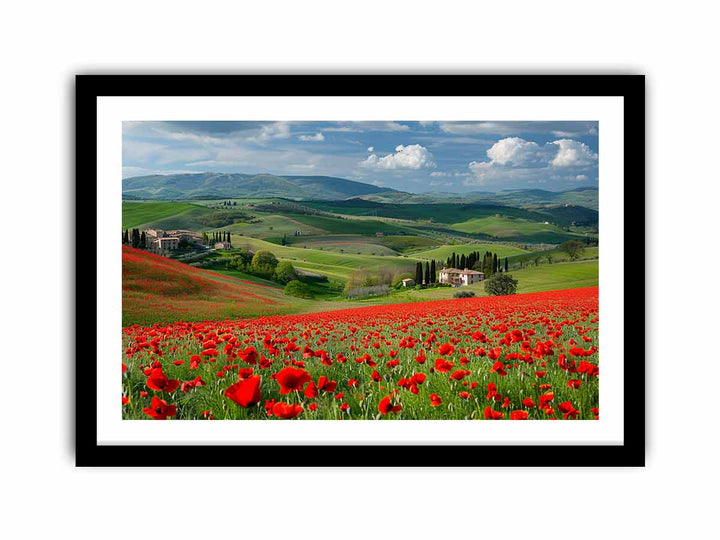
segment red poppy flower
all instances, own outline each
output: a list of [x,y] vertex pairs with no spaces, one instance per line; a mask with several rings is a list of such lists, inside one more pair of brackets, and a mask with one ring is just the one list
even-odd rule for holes
[[490,419],[494,420],[501,419],[505,416],[502,412],[495,411],[489,406],[487,406],[484,411],[484,418],[486,419]]
[[435,362],[435,370],[440,373],[446,373],[450,371],[454,367],[454,363],[450,361],[447,361],[442,358],[437,358]]
[[130,401],[128,397],[126,396],[122,396],[122,404],[123,406],[129,403]]
[[317,385],[318,389],[328,393],[331,393],[335,391],[337,386],[337,381],[331,381],[325,376],[320,376],[318,380],[318,384]]
[[581,387],[582,381],[578,379],[572,379],[568,380],[568,387],[571,388],[576,389]]
[[455,349],[453,345],[449,343],[445,343],[439,346],[438,353],[443,356],[449,355],[453,353]]
[[374,382],[380,382],[382,381],[382,377],[381,376],[378,372],[377,370],[373,370],[371,377]]
[[181,392],[188,392],[192,389],[198,386],[205,386],[204,382],[199,375],[194,380],[190,381],[183,382],[181,386]]
[[575,409],[570,401],[565,402],[561,403],[557,406],[563,414],[563,419],[567,419],[571,416],[574,420],[579,415],[579,411]]
[[472,396],[471,395],[469,392],[463,391],[458,394],[461,399],[468,399]]
[[495,372],[502,376],[506,376],[507,372],[505,371],[505,367],[502,361],[496,361],[493,365],[490,371],[490,373]]
[[177,389],[180,384],[180,380],[169,380],[163,372],[162,367],[153,369],[146,382],[147,385],[151,390],[162,391],[169,393]]
[[[246,379],[252,376],[254,371],[253,368],[239,368],[238,371],[239,379]],[[232,368],[232,366],[231,365],[228,369]]]
[[457,381],[461,380],[466,376],[471,374],[471,371],[465,370],[460,369],[453,372],[450,376],[451,379]]
[[198,369],[200,365],[201,359],[202,358],[198,355],[192,355],[190,359],[190,369],[193,370]]
[[150,408],[143,408],[143,411],[154,419],[159,420],[164,420],[171,416],[175,416],[177,412],[177,407],[174,405],[168,405],[167,402],[153,395]]
[[252,365],[257,363],[258,355],[257,350],[253,347],[248,347],[247,349],[238,352],[238,358],[239,358],[248,364]]
[[442,404],[442,400],[439,395],[434,393],[430,395],[431,405],[432,407],[436,407]]
[[539,396],[539,408],[541,408],[542,409],[546,407],[548,403],[554,399],[554,393],[552,392],[548,392]]
[[253,376],[246,379],[243,379],[230,386],[224,393],[224,395],[242,407],[246,408],[257,405],[261,400],[261,376]]
[[309,399],[313,399],[317,397],[318,395],[318,389],[314,382],[311,380],[307,385],[305,388],[304,393],[305,397]]
[[290,419],[294,418],[298,416],[302,413],[303,409],[302,405],[294,404],[290,404],[282,402],[278,402],[273,405],[272,410],[272,414],[277,417],[283,419]]
[[286,367],[276,374],[275,379],[280,386],[280,394],[285,395],[295,390],[302,390],[304,385],[312,380],[310,374],[304,370],[291,367]]
[[378,406],[378,411],[384,415],[391,413],[398,413],[403,407],[399,404],[393,404],[391,401],[391,396],[389,395],[383,398],[380,402]]
[[533,400],[529,397],[527,397],[522,401],[522,405],[529,408],[534,408],[536,405]]
[[511,412],[510,417],[511,420],[527,420],[529,415],[527,411],[523,410],[516,410]]

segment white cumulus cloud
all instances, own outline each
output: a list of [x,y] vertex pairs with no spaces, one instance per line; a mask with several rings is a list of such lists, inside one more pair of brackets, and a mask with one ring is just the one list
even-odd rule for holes
[[487,150],[487,155],[493,163],[503,164],[511,164],[516,166],[520,166],[536,164],[543,159],[541,148],[537,143],[517,137],[509,137],[500,140]]
[[325,140],[325,138],[321,131],[317,133],[313,135],[302,135],[297,138],[302,141],[308,141],[321,142]]
[[487,150],[487,160],[469,162],[468,167],[472,177],[466,181],[467,185],[530,182],[538,182],[556,178],[557,169],[564,169],[572,175],[563,177],[567,179],[585,180],[589,177],[582,172],[595,165],[599,156],[586,144],[570,139],[559,139],[542,145],[516,137],[508,137],[498,141]]
[[558,145],[558,151],[551,163],[553,167],[568,167],[589,165],[596,161],[598,157],[586,144],[570,139],[559,139],[550,144]]
[[373,146],[369,146],[367,149],[368,152],[372,152],[374,151],[374,147]]
[[434,168],[435,164],[432,160],[432,154],[424,147],[418,144],[412,145],[399,145],[395,148],[395,152],[379,158],[374,152],[365,161],[361,162],[362,166],[379,169],[411,169]]

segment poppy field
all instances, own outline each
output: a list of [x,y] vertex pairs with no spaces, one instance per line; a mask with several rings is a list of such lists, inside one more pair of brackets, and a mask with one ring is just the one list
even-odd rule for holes
[[598,287],[585,288],[498,297],[473,298],[375,306],[326,312],[218,321],[160,323],[149,326],[132,325],[123,328],[122,382],[122,413],[124,419],[157,420],[284,420],[297,419],[362,420],[401,419],[580,420],[598,419],[599,411]]

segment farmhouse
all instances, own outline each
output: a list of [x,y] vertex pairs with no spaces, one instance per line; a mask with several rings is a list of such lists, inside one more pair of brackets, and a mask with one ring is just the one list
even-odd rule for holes
[[146,237],[147,237],[149,241],[154,242],[156,239],[161,238],[166,236],[166,232],[160,229],[146,229],[144,232],[146,233]]
[[440,270],[439,275],[439,282],[450,284],[455,287],[461,286],[465,286],[485,280],[485,273],[466,269],[461,270],[453,268],[445,268]]
[[187,230],[169,230],[165,232],[167,236],[176,237],[180,239],[180,240],[184,240],[190,243],[200,243],[202,239],[201,235],[195,232]]
[[232,247],[231,243],[227,242],[216,242],[214,246],[216,250],[217,249],[231,249]]
[[401,280],[404,287],[411,287],[415,285],[415,283],[414,279],[410,278],[406,278]]
[[180,239],[176,237],[170,237],[165,236],[158,238],[155,242],[157,249],[161,251],[166,250],[173,250],[178,248],[179,246]]

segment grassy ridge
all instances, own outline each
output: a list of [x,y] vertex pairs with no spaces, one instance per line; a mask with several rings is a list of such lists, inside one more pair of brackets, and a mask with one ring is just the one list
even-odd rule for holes
[[498,254],[498,257],[508,257],[529,253],[525,250],[514,246],[501,244],[484,243],[482,244],[470,244],[444,245],[437,248],[424,251],[418,251],[413,253],[413,257],[421,258],[434,259],[444,261],[454,253],[458,255],[468,254],[477,250],[482,254],[488,251]]
[[204,208],[193,204],[183,203],[159,202],[144,202],[140,203],[130,202],[123,202],[122,213],[122,225],[123,229],[130,228],[157,221],[197,208]]
[[295,267],[325,274],[332,278],[346,279],[355,272],[361,269],[372,271],[386,270],[399,271],[414,268],[415,259],[395,256],[389,256],[345,254],[293,246],[282,246],[258,239],[242,236],[231,235],[233,246],[254,251],[262,249],[271,251],[280,259],[290,260]]
[[489,216],[491,217],[474,218],[466,221],[453,224],[452,228],[461,232],[477,234],[486,234],[498,239],[515,240],[533,243],[560,243],[568,239],[583,239],[583,236],[567,232],[554,225],[520,219],[514,219],[503,216]]

